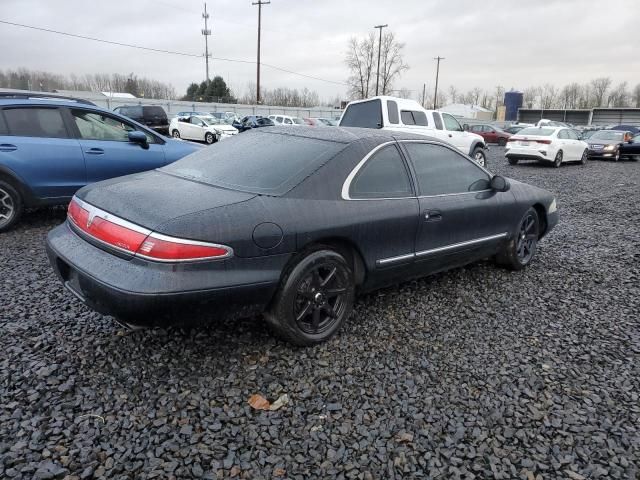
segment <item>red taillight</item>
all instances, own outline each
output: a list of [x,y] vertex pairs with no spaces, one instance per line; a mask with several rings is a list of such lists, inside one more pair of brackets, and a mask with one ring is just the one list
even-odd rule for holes
[[540,140],[536,140],[536,143],[542,144],[546,144],[548,145],[552,143],[551,140],[546,140],[538,139]]
[[69,220],[81,231],[107,245],[147,259],[166,262],[190,261],[227,258],[233,254],[232,249],[225,246],[170,237],[155,233],[102,211],[74,197],[69,205],[68,212]]
[[152,233],[141,245],[136,254],[138,256],[154,260],[163,261],[189,261],[211,259],[217,259],[229,257],[232,253],[230,248],[220,245],[174,238]]
[[512,142],[520,140],[519,138],[509,137],[507,140],[507,142]]

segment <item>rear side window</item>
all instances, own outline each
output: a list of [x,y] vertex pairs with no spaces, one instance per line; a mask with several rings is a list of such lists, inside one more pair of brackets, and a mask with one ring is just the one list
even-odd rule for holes
[[3,110],[10,134],[16,136],[38,137],[51,138],[68,138],[68,134],[63,121],[60,111],[55,108],[12,108]]
[[395,101],[389,100],[387,102],[387,106],[389,122],[391,124],[398,124],[399,122],[398,109],[397,104]]
[[344,114],[340,123],[340,126],[347,127],[355,127],[379,129],[382,128],[382,120],[381,101],[378,99],[369,101],[352,104],[348,106]]
[[143,108],[144,116],[147,117],[157,117],[166,118],[166,114],[163,108],[159,106],[144,106]]
[[410,111],[402,111],[401,114],[402,121],[404,125],[415,125],[415,123],[412,112]]
[[6,124],[2,111],[0,111],[0,135],[6,135],[8,132]]
[[410,180],[403,161],[396,146],[390,145],[375,153],[364,165],[352,181],[349,194],[351,198],[359,199],[386,198],[401,198],[413,195]]
[[439,113],[438,112],[434,112],[433,115],[435,126],[437,130],[443,130],[443,125],[441,117]]
[[461,193],[485,190],[489,188],[490,176],[464,156],[442,145],[423,143],[404,143],[408,152],[415,171],[421,195],[426,196]]

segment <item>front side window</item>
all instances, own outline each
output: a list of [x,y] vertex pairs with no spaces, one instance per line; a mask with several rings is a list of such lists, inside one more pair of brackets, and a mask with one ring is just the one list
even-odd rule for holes
[[463,130],[459,123],[453,116],[449,114],[444,113],[442,114],[446,130],[451,131],[463,131]]
[[427,196],[462,193],[480,191],[489,189],[490,177],[485,171],[481,169],[471,160],[451,149],[441,145],[426,143],[404,143],[409,154],[417,179],[420,190],[420,195]]
[[68,134],[59,109],[55,108],[10,108],[3,110],[8,128],[10,134],[16,136],[53,138],[68,138]]
[[471,132],[481,132],[483,131],[483,127],[478,125],[472,125],[470,129]]
[[443,130],[443,125],[441,117],[439,113],[438,112],[434,112],[433,115],[435,126],[437,130]]
[[413,195],[410,179],[399,151],[395,145],[390,145],[375,153],[359,171],[351,183],[349,197],[356,199],[393,198],[401,198]]
[[6,135],[8,132],[7,126],[3,115],[1,109],[0,112],[0,135]]
[[345,111],[339,126],[348,127],[355,127],[379,129],[383,127],[381,101],[377,99],[374,100],[356,103],[349,105]]
[[[128,133],[137,130],[133,126],[118,119],[101,113],[78,110],[71,110],[72,116],[80,134],[80,138],[87,140],[129,142]],[[155,137],[145,132],[148,143],[155,143]]]

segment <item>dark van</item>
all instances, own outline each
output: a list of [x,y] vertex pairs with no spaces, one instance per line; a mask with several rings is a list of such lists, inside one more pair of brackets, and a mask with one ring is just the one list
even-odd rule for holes
[[151,105],[137,105],[135,106],[120,106],[115,108],[114,111],[148,127],[163,135],[169,135],[169,123],[167,115],[163,108],[161,106]]

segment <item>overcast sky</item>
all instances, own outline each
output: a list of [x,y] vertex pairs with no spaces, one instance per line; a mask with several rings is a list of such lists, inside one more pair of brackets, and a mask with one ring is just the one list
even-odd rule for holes
[[[453,84],[460,90],[467,90],[477,86],[492,90],[498,85],[519,89],[548,82],[560,85],[575,81],[584,82],[598,76],[612,76],[614,83],[628,80],[630,87],[640,82],[640,59],[637,34],[640,23],[640,0],[384,0],[271,0],[271,4],[263,7],[262,61],[287,69],[337,82],[344,82],[348,74],[343,63],[349,37],[367,35],[375,24],[387,23],[405,45],[405,59],[411,68],[393,86],[419,91],[424,83],[433,88],[435,73],[435,55],[446,57],[441,66],[441,86],[446,89]],[[199,0],[120,0],[98,1],[76,0],[0,0],[0,19],[155,48],[200,54],[204,51],[201,14],[203,2]],[[0,68],[24,67],[60,73],[133,73],[171,83],[181,95],[190,82],[204,80],[204,60],[138,50],[77,39],[0,24]],[[257,10],[250,0],[207,0],[211,21],[210,51],[214,56],[255,61]],[[308,87],[328,99],[345,93],[345,86],[298,77],[264,67],[261,81],[265,87]],[[255,65],[212,60],[212,74],[221,74],[237,94],[243,94],[249,82],[255,82]]]

